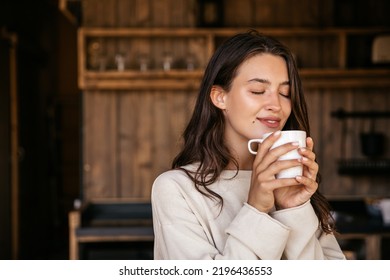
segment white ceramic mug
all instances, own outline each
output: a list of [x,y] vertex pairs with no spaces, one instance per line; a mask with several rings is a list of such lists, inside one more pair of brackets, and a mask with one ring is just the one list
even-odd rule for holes
[[[275,142],[271,148],[272,149],[287,143],[296,142],[299,144],[297,149],[291,151],[281,156],[280,156],[278,160],[284,160],[297,159],[302,157],[298,152],[298,148],[306,147],[306,132],[299,130],[288,130],[286,131],[281,131],[281,135],[279,139]],[[302,175],[303,169],[302,165],[297,166],[283,170],[276,175],[276,178],[294,178]],[[252,144],[255,143],[261,144],[266,138],[273,133],[265,133],[262,138],[258,139],[251,139],[248,143],[248,148],[249,152],[253,154],[257,154],[257,151],[252,150]]]

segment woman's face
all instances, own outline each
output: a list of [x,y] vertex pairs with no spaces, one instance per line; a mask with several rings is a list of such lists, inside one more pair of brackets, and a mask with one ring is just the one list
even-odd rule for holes
[[282,57],[269,54],[260,54],[245,60],[238,69],[237,74],[232,83],[231,89],[223,94],[224,102],[224,114],[226,122],[225,127],[225,138],[230,146],[246,144],[249,139],[260,138],[264,134],[268,132],[274,132],[283,128],[291,112],[290,85],[286,62]]

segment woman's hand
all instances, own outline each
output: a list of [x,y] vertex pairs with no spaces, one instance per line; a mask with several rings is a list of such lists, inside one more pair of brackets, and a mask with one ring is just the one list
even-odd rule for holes
[[[270,136],[259,146],[256,157],[253,163],[251,185],[248,197],[248,203],[260,211],[268,213],[274,206],[279,209],[294,207],[302,204],[306,202],[316,190],[319,186],[316,182],[316,178],[318,170],[318,166],[315,160],[315,155],[312,151],[313,147],[313,142],[311,138],[307,138],[307,148],[303,149],[299,149],[299,153],[303,156],[301,160],[288,160],[278,161],[278,158],[282,155],[297,148],[296,143],[289,143],[278,147],[271,150],[272,145],[280,136],[280,132],[275,132]],[[275,175],[282,170],[292,167],[303,164],[303,175],[296,178],[276,179]]]
[[275,205],[277,209],[281,209],[295,207],[300,205],[308,201],[318,188],[318,184],[316,181],[318,170],[319,169],[318,165],[315,161],[315,155],[313,149],[314,144],[312,138],[308,137],[306,141],[306,148],[302,148],[298,149],[299,153],[303,156],[299,160],[303,165],[303,176],[299,176],[295,178],[296,184],[285,188],[279,188],[275,189],[274,193],[275,197]]

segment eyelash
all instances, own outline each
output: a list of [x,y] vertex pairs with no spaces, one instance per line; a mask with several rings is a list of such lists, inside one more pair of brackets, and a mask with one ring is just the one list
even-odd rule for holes
[[290,98],[290,95],[289,94],[285,94],[279,93],[280,95],[286,98]]
[[[265,92],[265,91],[258,92],[256,91],[252,91],[252,94],[259,95],[266,93]],[[280,95],[286,98],[290,98],[290,95],[288,94],[279,93]]]
[[265,91],[252,91],[252,93],[256,95],[260,95],[265,93]]

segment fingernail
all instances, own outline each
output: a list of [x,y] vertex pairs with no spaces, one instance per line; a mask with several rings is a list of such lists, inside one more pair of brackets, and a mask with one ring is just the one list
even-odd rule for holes
[[298,162],[304,162],[302,161],[307,162],[308,160],[308,158],[303,157],[299,157],[301,158],[298,158]]
[[276,136],[279,136],[281,133],[281,131],[278,131],[274,132],[275,137]]
[[294,146],[299,146],[299,142],[292,142],[291,144]]

